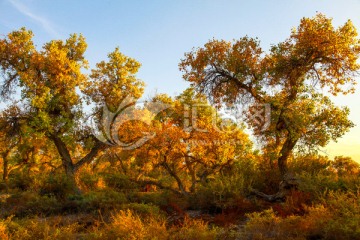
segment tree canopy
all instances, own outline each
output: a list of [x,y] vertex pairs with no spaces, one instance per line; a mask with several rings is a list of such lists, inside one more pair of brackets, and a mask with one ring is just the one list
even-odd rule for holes
[[[84,36],[73,34],[66,41],[54,40],[44,44],[41,50],[37,49],[32,40],[34,34],[30,31],[24,28],[10,33],[6,38],[0,40],[0,63],[2,76],[0,90],[2,99],[9,99],[20,90],[21,96],[18,104],[22,110],[16,118],[26,120],[28,134],[36,133],[38,138],[44,138],[50,140],[56,147],[62,161],[63,166],[68,176],[73,176],[81,166],[90,162],[103,150],[108,146],[94,137],[89,126],[85,124],[88,113],[84,111],[84,104],[93,104],[94,108],[91,114],[101,118],[101,112],[103,105],[113,111],[126,96],[131,96],[137,98],[141,96],[143,92],[144,83],[136,78],[135,74],[141,66],[139,62],[122,54],[117,48],[108,55],[109,60],[98,63],[95,69],[92,69],[90,75],[83,73],[88,67],[88,63],[84,56],[87,45]],[[84,150],[79,152],[79,147]]]
[[252,105],[269,104],[271,108],[271,124],[264,132],[253,118],[247,118],[248,125],[253,128],[255,135],[264,143],[264,147],[274,153],[271,157],[276,159],[281,173],[285,175],[287,171],[287,159],[295,147],[306,147],[312,150],[319,146],[325,146],[331,139],[335,140],[340,137],[354,125],[348,118],[349,109],[345,107],[338,107],[333,104],[326,92],[332,95],[354,93],[355,77],[360,67],[357,61],[360,51],[360,46],[356,30],[350,20],[336,29],[332,24],[332,19],[320,14],[312,18],[303,18],[298,27],[293,29],[289,38],[271,47],[268,53],[261,49],[258,39],[247,36],[232,42],[221,40],[211,40],[203,46],[185,54],[184,58],[179,65],[184,74],[184,79],[190,82],[199,91],[205,93],[208,98],[219,107],[223,104],[239,104],[248,103]]

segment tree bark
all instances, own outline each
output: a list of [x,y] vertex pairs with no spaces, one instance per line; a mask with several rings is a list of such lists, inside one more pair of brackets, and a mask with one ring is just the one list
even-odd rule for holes
[[10,170],[9,172],[9,167],[8,156],[10,152],[10,150],[5,151],[2,155],[3,161],[3,180],[6,190],[7,192],[8,190],[8,178],[9,174]]
[[105,149],[107,145],[97,140],[94,147],[90,150],[90,152],[81,159],[74,165],[75,171],[76,171],[84,165],[93,161],[96,156],[97,156],[100,151]]
[[195,192],[196,184],[197,182],[196,173],[191,163],[190,162],[189,157],[187,156],[185,156],[185,162],[190,174],[191,178],[191,182],[190,191],[191,193]]
[[8,161],[6,157],[3,157],[3,180],[5,184],[7,184],[8,176]]
[[299,182],[299,181],[293,174],[289,173],[288,173],[283,176],[283,180],[281,181],[279,185],[279,189],[277,193],[269,195],[261,192],[255,189],[250,189],[250,193],[265,200],[269,202],[283,202],[291,190],[296,189],[297,189]]
[[279,188],[277,193],[269,195],[259,191],[255,189],[250,189],[251,194],[255,195],[269,202],[284,201],[286,197],[292,189],[297,189],[299,181],[294,174],[289,172],[288,168],[287,163],[288,158],[296,144],[297,140],[294,140],[289,137],[285,140],[285,142],[280,152],[280,156],[278,158],[278,166],[282,179],[279,185]]
[[75,194],[81,194],[81,189],[77,180],[76,175],[79,169],[84,165],[91,162],[97,155],[99,151],[103,149],[105,144],[104,144],[99,141],[97,141],[95,145],[90,151],[90,152],[81,159],[75,164],[74,164],[70,154],[65,143],[61,140],[61,138],[53,134],[52,133],[49,137],[54,143],[57,149],[60,156],[65,173],[68,179],[73,186],[73,190]]
[[164,160],[162,164],[161,164],[168,172],[176,181],[179,188],[179,189],[183,195],[187,195],[188,193],[185,189],[185,188],[181,180],[177,174],[173,171],[167,163],[166,160],[166,156],[164,156]]
[[288,137],[283,145],[282,149],[281,149],[279,158],[278,159],[278,167],[281,175],[284,180],[284,176],[288,173],[288,169],[287,162],[288,158],[296,144],[297,140],[293,140],[289,137]]
[[64,168],[66,175],[71,174],[73,174],[75,169],[74,170],[74,165],[72,159],[68,150],[65,143],[57,136],[52,134],[51,136],[50,134],[50,138],[54,143],[57,149],[59,154],[62,161],[62,164]]

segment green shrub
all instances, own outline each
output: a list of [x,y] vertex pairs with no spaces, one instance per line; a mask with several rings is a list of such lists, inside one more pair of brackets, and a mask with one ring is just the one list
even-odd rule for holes
[[65,174],[55,173],[54,174],[50,174],[45,181],[43,186],[42,186],[40,190],[40,194],[43,195],[54,196],[59,199],[64,199],[69,195],[73,193],[74,186],[72,181],[69,180]]
[[316,175],[312,175],[307,173],[303,173],[300,175],[298,175],[300,182],[299,188],[303,191],[311,194],[313,200],[315,201],[326,191],[333,191],[356,192],[360,187],[360,177],[353,175],[349,175],[339,176],[333,172],[321,172]]
[[331,191],[323,195],[322,201],[322,205],[326,207],[330,212],[332,216],[326,223],[323,229],[324,233],[326,239],[360,239],[360,192],[353,193],[349,192],[344,193],[339,191],[335,192]]
[[132,201],[140,203],[151,204],[157,205],[158,206],[167,205],[169,201],[170,195],[172,195],[173,194],[167,191],[159,191],[157,192],[138,192],[132,195]]
[[13,172],[9,177],[9,188],[18,189],[25,191],[30,190],[33,186],[33,178],[31,178],[27,172]]
[[120,208],[123,204],[129,203],[128,202],[127,196],[123,193],[109,190],[103,191],[95,191],[87,193],[79,197],[75,196],[78,199],[74,199],[77,204],[81,206],[79,207],[84,210],[94,210],[98,209],[105,210]]
[[91,190],[97,190],[98,188],[98,183],[101,178],[100,178],[99,174],[89,172],[85,171],[83,173],[82,171],[80,175],[79,173],[79,176],[82,187],[83,188],[88,191]]
[[297,174],[301,174],[305,173],[313,176],[321,173],[328,172],[331,165],[331,161],[325,156],[318,155],[312,154],[308,154],[306,155],[301,155],[297,156],[289,161],[288,165],[289,165],[290,172],[291,171]]
[[10,195],[6,200],[1,206],[3,208],[2,212],[2,216],[6,217],[7,216],[13,215],[17,217],[23,217],[35,215],[48,215],[60,212],[62,207],[60,202],[53,196],[40,196],[34,192],[26,191],[28,192],[23,192]]
[[191,203],[190,203],[193,208],[199,209],[220,208],[222,209],[234,205],[238,198],[243,197],[243,191],[242,187],[243,183],[243,179],[238,176],[232,176],[227,177],[221,177],[213,179],[212,181],[203,185],[199,187],[198,191],[190,198]]
[[129,179],[126,175],[120,174],[112,174],[106,173],[108,174],[103,174],[103,176],[105,183],[108,187],[115,189],[113,190],[123,191],[136,190],[140,189],[139,185],[129,180]]
[[248,162],[243,162],[236,165],[229,171],[219,173],[211,179],[208,179],[208,181],[199,185],[197,191],[191,196],[190,201],[192,208],[201,209],[218,208],[222,209],[237,205],[239,199],[243,199],[248,193],[249,188],[253,185],[254,180],[256,181],[257,176],[255,168],[255,165]]
[[[3,222],[2,226],[5,226],[8,239],[20,239],[24,240],[43,239],[62,239],[66,240],[71,239],[77,239],[78,233],[82,227],[76,223],[62,225],[61,218],[46,219],[36,218],[27,218],[19,220],[13,220],[9,219]],[[1,239],[6,239],[5,237]],[[1,237],[1,231],[0,234]]]
[[136,203],[131,203],[123,205],[123,209],[129,209],[133,211],[135,213],[139,215],[144,217],[153,216],[159,216],[160,214],[160,209],[159,207],[152,204]]

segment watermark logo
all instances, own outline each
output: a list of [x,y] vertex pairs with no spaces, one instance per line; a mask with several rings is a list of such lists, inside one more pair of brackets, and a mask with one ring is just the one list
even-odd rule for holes
[[134,98],[130,97],[126,97],[120,104],[115,112],[110,111],[106,106],[103,107],[102,116],[100,122],[97,124],[92,124],[98,127],[93,128],[93,133],[97,139],[107,144],[111,145],[115,145],[120,147],[124,150],[131,150],[139,147],[149,140],[156,136],[156,132],[141,132],[142,137],[133,142],[128,143],[121,140],[119,130],[120,126],[127,122],[134,121],[140,121],[148,125],[152,122],[157,114],[164,110],[168,109],[171,105],[160,102],[146,102],[145,104],[141,102],[137,102]]
[[[157,135],[154,131],[142,131],[139,129],[141,136],[132,142],[124,142],[121,137],[120,127],[124,124],[133,121],[139,121],[149,126],[159,113],[171,107],[171,105],[159,101],[139,102],[130,97],[126,97],[120,104],[116,111],[112,112],[104,105],[101,117],[97,122],[93,121],[93,133],[97,139],[107,144],[121,147],[124,150],[131,150],[139,147]],[[198,131],[196,132],[208,132],[209,127],[213,130],[220,132],[227,132],[235,130],[241,124],[245,121],[256,131],[265,131],[270,125],[271,113],[270,104],[260,104],[252,105],[245,110],[241,105],[225,108],[218,112],[214,111],[210,105],[206,104],[198,104],[190,105],[184,104],[183,119],[183,130],[186,132]],[[207,114],[210,119],[210,126],[206,126],[199,124],[202,114]]]
[[[208,111],[212,113],[211,120],[212,129],[219,132],[227,132],[232,131],[240,125],[246,122],[255,130],[259,132],[262,132],[269,128],[271,121],[271,111],[270,104],[254,104],[245,108],[241,105],[223,108],[218,112],[212,111]],[[201,111],[207,108],[212,108],[207,104],[195,104],[190,106],[185,104],[184,107],[184,130],[188,132],[194,131],[203,132],[208,132],[207,128],[201,128],[198,122]],[[228,128],[229,125],[232,125],[233,127]],[[221,121],[218,121],[220,117]]]

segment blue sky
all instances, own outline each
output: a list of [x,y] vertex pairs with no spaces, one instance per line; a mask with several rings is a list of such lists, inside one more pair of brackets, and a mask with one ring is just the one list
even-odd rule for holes
[[[202,45],[212,38],[230,40],[239,38],[245,35],[259,38],[262,46],[265,50],[289,36],[291,28],[296,27],[302,17],[310,17],[320,12],[332,17],[335,25],[343,24],[347,19],[351,19],[360,32],[360,0],[337,1],[325,0],[260,1],[200,0],[129,0],[125,1],[105,0],[90,0],[86,1],[74,0],[0,0],[0,36],[2,37],[11,31],[24,26],[34,32],[35,36],[34,40],[39,47],[44,43],[52,39],[65,39],[72,33],[81,33],[87,38],[88,48],[86,55],[92,67],[99,61],[106,59],[106,54],[118,46],[123,53],[136,59],[142,63],[142,67],[138,75],[147,85],[145,96],[151,95],[157,92],[163,92],[173,95],[185,89],[188,85],[182,78],[178,68],[178,64],[184,53]],[[351,118],[357,126],[348,133],[336,144],[332,143],[325,149],[330,156],[339,155],[349,155],[360,162],[360,94],[359,89],[354,95],[333,99],[337,104],[350,106]]]

